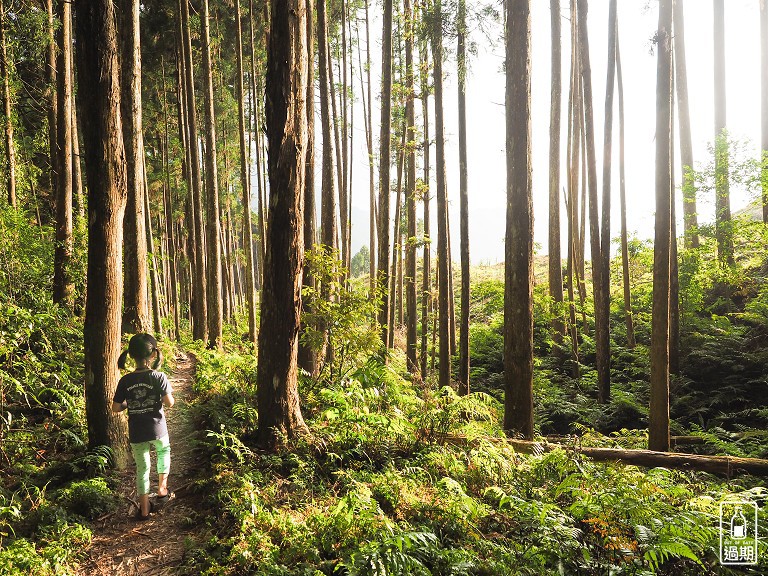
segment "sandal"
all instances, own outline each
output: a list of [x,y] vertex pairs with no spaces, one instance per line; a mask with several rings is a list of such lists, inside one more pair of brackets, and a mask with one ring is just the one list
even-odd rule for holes
[[158,510],[165,506],[169,501],[175,498],[175,493],[169,491],[164,495],[156,497],[153,503]]
[[134,519],[140,521],[145,521],[149,519],[151,514],[155,511],[155,507],[154,503],[150,500],[149,505],[149,513],[145,515],[142,514],[140,506],[136,511],[134,515]]

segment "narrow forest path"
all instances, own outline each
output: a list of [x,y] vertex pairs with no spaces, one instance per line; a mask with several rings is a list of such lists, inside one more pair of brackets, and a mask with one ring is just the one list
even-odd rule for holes
[[[196,363],[195,358],[182,352],[175,357],[176,369],[170,377],[176,402],[174,407],[166,411],[171,447],[171,468],[169,478],[169,488],[176,496],[160,511],[152,514],[148,521],[138,521],[133,517],[136,511],[135,467],[132,462],[128,469],[120,473],[121,483],[118,493],[121,498],[121,504],[117,511],[94,523],[92,544],[86,551],[86,558],[81,562],[78,574],[82,576],[161,576],[175,574],[184,554],[185,540],[195,534],[195,512],[199,507],[199,498],[189,490],[195,469],[194,442],[195,431],[188,410]],[[155,456],[152,452],[151,492],[156,490]]]

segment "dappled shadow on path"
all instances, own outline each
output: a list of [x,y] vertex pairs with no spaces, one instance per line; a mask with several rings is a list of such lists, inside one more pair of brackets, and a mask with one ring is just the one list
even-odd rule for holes
[[[170,378],[177,404],[166,412],[172,452],[169,488],[177,495],[161,511],[153,513],[147,521],[134,520],[136,509],[135,468],[133,464],[120,474],[120,486],[118,491],[121,501],[119,510],[94,521],[92,545],[85,552],[86,557],[80,564],[78,574],[82,576],[161,576],[175,574],[184,554],[186,541],[194,536],[197,510],[200,504],[199,498],[191,489],[196,467],[194,449],[195,432],[188,413],[188,406],[195,369],[195,357],[181,353],[175,358],[176,367]],[[152,452],[152,490],[156,488],[155,456]]]

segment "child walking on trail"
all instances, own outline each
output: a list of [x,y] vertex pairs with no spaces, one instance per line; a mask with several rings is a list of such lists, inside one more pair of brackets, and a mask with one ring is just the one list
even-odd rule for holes
[[[168,475],[170,467],[170,447],[164,407],[171,408],[175,403],[169,378],[162,372],[157,370],[162,361],[162,355],[154,337],[148,334],[142,333],[133,336],[129,342],[128,350],[123,352],[118,361],[118,367],[124,370],[128,354],[136,364],[134,371],[125,375],[120,379],[113,399],[112,412],[120,412],[128,408],[129,437],[136,466],[139,509],[135,517],[140,520],[147,520],[155,506],[149,499],[150,478],[150,448],[154,447],[157,457],[158,488],[157,493],[157,504],[162,505],[172,497],[167,486]],[[154,356],[154,360],[150,367],[150,359]]]

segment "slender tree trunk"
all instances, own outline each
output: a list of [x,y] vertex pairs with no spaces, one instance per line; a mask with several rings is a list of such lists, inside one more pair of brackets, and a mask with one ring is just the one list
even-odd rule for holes
[[403,128],[400,150],[396,152],[398,160],[397,164],[396,191],[396,197],[394,221],[394,228],[392,252],[392,262],[390,274],[390,287],[389,291],[390,297],[389,314],[388,323],[389,321],[388,336],[389,336],[388,347],[393,349],[394,345],[394,340],[396,307],[402,296],[402,291],[399,290],[398,273],[398,266],[400,258],[401,217],[402,195],[402,181],[404,168],[405,142],[405,131]]
[[[74,284],[70,268],[73,251],[73,228],[72,127],[72,69],[72,36],[71,3],[61,2],[59,6],[59,19],[61,23],[58,35],[59,53],[57,65],[57,119],[58,157],[57,164],[59,168],[58,175],[56,210],[56,243],[54,257],[54,266],[53,301],[69,308],[73,307],[74,295]],[[5,47],[3,43],[3,59],[5,59]],[[8,107],[5,112],[11,113]],[[10,144],[12,148],[12,132]],[[7,122],[10,126],[10,116]]]
[[[369,17],[369,1],[365,0],[366,68],[367,80],[366,84],[367,100],[367,109],[365,108],[366,98],[363,92],[364,116],[366,120],[366,142],[368,153],[369,179],[369,271],[369,293],[372,295],[376,293],[376,259],[378,254],[377,245],[377,221],[376,212],[377,205],[375,185],[375,160],[373,150],[372,101],[370,36]],[[361,65],[361,87],[362,85],[362,67]]]
[[420,84],[423,126],[423,189],[422,193],[423,205],[424,246],[422,260],[423,267],[422,288],[421,341],[421,376],[425,381],[428,375],[427,364],[427,357],[429,326],[429,314],[431,302],[431,239],[430,232],[431,228],[430,219],[430,151],[429,128],[429,109],[428,105],[429,93],[428,66],[428,43],[423,39],[420,45]]
[[108,445],[114,451],[118,465],[123,468],[128,460],[127,432],[125,419],[109,410],[117,383],[117,360],[120,353],[120,317],[122,286],[122,224],[126,203],[126,162],[119,105],[120,93],[117,36],[115,26],[114,3],[110,0],[75,0],[76,32],[79,89],[78,94],[82,108],[92,112],[83,118],[83,129],[89,199],[88,203],[89,223],[87,292],[84,331],[86,420],[88,425],[89,446]]
[[447,191],[445,165],[445,145],[444,128],[442,63],[443,59],[442,34],[442,7],[441,0],[436,0],[434,6],[435,14],[434,23],[431,35],[434,64],[435,120],[437,207],[438,241],[437,253],[439,277],[439,292],[438,296],[439,310],[439,387],[451,386],[450,324],[450,294],[448,228]]
[[620,187],[621,248],[624,304],[627,336],[627,344],[629,348],[634,348],[636,344],[634,332],[634,326],[631,300],[628,247],[626,212],[625,166],[624,159],[625,148],[624,125],[624,102],[623,79],[621,63],[620,48],[617,34],[616,55],[617,83],[618,87],[619,123],[619,135],[620,149],[619,153]]
[[[78,112],[74,94],[75,79],[74,60],[72,57],[71,59],[73,63],[71,67],[71,84],[73,93],[72,100],[72,116],[71,125],[72,129],[73,181],[73,195],[77,218],[83,221],[85,220],[85,201],[81,163],[81,149],[79,135],[79,131],[80,123],[78,117]],[[81,242],[84,246],[84,237]]]
[[343,175],[345,170],[341,153],[341,144],[339,130],[339,120],[336,99],[336,89],[334,80],[333,63],[326,27],[326,50],[328,61],[327,76],[329,84],[329,98],[331,113],[331,126],[334,144],[336,185],[338,189],[338,212],[339,218],[336,230],[337,235],[335,245],[339,252],[339,258],[343,265],[346,261],[346,249],[348,229],[347,214],[345,207],[347,202],[343,182]]
[[[125,148],[127,163],[127,183],[128,197],[124,225],[124,304],[122,324],[123,333],[147,332],[151,330],[148,299],[147,256],[143,194],[143,181],[142,160],[144,152],[143,141],[141,83],[141,61],[139,17],[139,0],[122,0],[121,27],[125,28],[120,34],[122,41],[122,96],[121,100]],[[62,172],[68,169],[60,165]]]
[[[569,310],[569,322],[573,365],[572,372],[573,377],[577,378],[579,374],[579,350],[575,298],[578,287],[578,237],[578,186],[579,140],[578,121],[576,117],[579,78],[578,49],[577,18],[571,18],[571,51],[570,74],[568,106],[568,127],[566,160],[567,164],[567,204],[568,252],[567,267]],[[576,0],[570,0],[570,7],[571,14],[575,14]]]
[[[587,0],[578,0],[581,66],[585,120],[586,155],[588,174],[591,254],[595,315],[595,334],[596,360],[598,376],[598,398],[601,403],[608,402],[610,395],[610,350],[608,326],[608,284],[609,280],[603,258],[609,258],[609,252],[602,254],[607,242],[601,241],[600,222],[598,211],[598,205],[593,108],[591,73],[587,27]],[[608,234],[606,219],[606,204],[609,200],[610,188],[603,191],[603,236]],[[615,47],[615,25],[614,32],[609,31],[609,36],[613,38]],[[609,48],[609,54],[613,54],[615,48]],[[612,55],[608,59],[613,62]]]
[[[315,164],[315,123],[314,119],[315,103],[314,70],[314,45],[313,0],[305,0],[306,18],[306,38],[308,69],[306,91],[307,143],[304,188],[304,220],[303,225],[305,254],[314,248],[316,233],[315,210],[315,180],[314,176]],[[317,355],[314,349],[300,339],[298,353],[298,366],[313,376],[317,376],[319,367]],[[316,289],[316,281],[306,260],[303,269],[303,288]],[[302,315],[301,333],[305,330],[305,321]]]
[[466,0],[459,0],[458,9],[457,34],[458,101],[459,153],[460,222],[461,292],[459,338],[459,395],[467,395],[470,390],[469,373],[470,367],[469,344],[470,270],[469,243],[468,208],[466,109],[466,76],[468,72],[466,62]]
[[143,158],[142,161],[142,167],[144,187],[142,198],[144,204],[145,228],[150,277],[150,285],[152,304],[153,331],[157,334],[161,334],[162,330],[161,320],[160,305],[159,282],[157,270],[157,261],[154,254],[154,243],[151,219],[149,196],[146,175],[146,171]]
[[390,204],[391,103],[392,93],[392,0],[384,0],[383,7],[381,97],[380,148],[379,159],[378,258],[378,280],[381,293],[381,307],[379,313],[379,324],[382,330],[382,341],[385,348],[388,342],[389,295],[389,280],[390,240],[389,236]]
[[678,103],[678,117],[680,136],[680,151],[683,175],[682,187],[685,242],[686,248],[698,248],[699,242],[697,216],[696,191],[693,170],[694,163],[693,156],[688,91],[685,45],[685,34],[683,0],[674,0],[673,5],[674,44],[673,49],[674,53],[675,81]]
[[342,92],[341,105],[342,109],[341,120],[341,146],[342,182],[340,190],[340,205],[342,216],[342,243],[343,263],[346,269],[350,270],[351,258],[350,249],[351,227],[350,216],[348,211],[350,192],[348,177],[349,164],[349,124],[348,107],[347,44],[347,32],[346,28],[348,4],[345,0],[341,0],[341,24],[340,22],[342,44],[341,61],[342,74],[341,83]]
[[321,212],[321,242],[330,253],[336,249],[336,199],[334,175],[334,144],[332,131],[331,102],[333,95],[330,91],[330,76],[332,72],[329,68],[328,45],[328,36],[326,0],[317,0],[318,51],[321,118],[321,127],[323,139],[322,155]]
[[669,336],[671,209],[670,195],[671,189],[670,143],[671,115],[670,107],[671,87],[670,83],[672,66],[671,55],[672,0],[660,0],[659,10],[656,106],[656,205],[654,250],[651,354],[651,367],[649,427],[649,450],[670,451],[669,413]]
[[272,0],[266,85],[266,109],[270,189],[268,238],[264,272],[258,349],[258,441],[263,447],[274,448],[283,436],[292,438],[307,431],[301,414],[297,383],[297,343],[300,325],[303,248],[303,205],[307,125],[305,96],[307,75],[306,13],[304,0]]
[[417,301],[416,278],[417,271],[416,256],[417,223],[416,206],[416,149],[414,74],[413,46],[414,42],[413,34],[414,30],[413,20],[414,16],[411,0],[405,0],[404,5],[405,28],[406,88],[406,125],[407,159],[406,180],[407,226],[405,272],[406,312],[406,353],[409,371],[416,380],[420,379],[417,355]]
[[715,95],[714,99],[715,119],[715,178],[716,190],[715,197],[716,235],[718,247],[718,256],[722,264],[734,265],[734,256],[731,220],[729,183],[729,145],[727,140],[726,103],[725,30],[724,0],[714,0],[714,85]]
[[166,232],[169,247],[168,253],[170,272],[170,286],[171,294],[170,303],[173,309],[174,331],[174,338],[178,343],[180,339],[179,307],[178,286],[178,279],[176,253],[176,241],[174,227],[173,202],[170,180],[169,153],[168,111],[166,94],[164,61],[162,67],[164,132],[162,141],[162,156],[164,171],[164,196]]
[[46,68],[46,79],[47,87],[46,91],[48,126],[50,174],[50,197],[55,205],[58,195],[58,145],[57,124],[58,112],[56,87],[57,83],[56,70],[56,45],[54,11],[53,0],[46,0],[46,7],[48,19],[48,44]]
[[212,64],[210,44],[209,7],[209,0],[203,0],[201,17],[203,69],[205,124],[205,168],[207,208],[206,212],[207,282],[206,290],[207,298],[207,332],[208,348],[215,349],[222,349],[223,314],[222,310],[221,247],[220,213],[217,166],[216,127],[215,119]]
[[555,308],[553,316],[553,334],[556,341],[561,343],[565,332],[565,325],[563,321],[561,308],[563,299],[562,261],[560,240],[560,142],[562,73],[561,68],[561,27],[560,0],[550,0],[551,22],[551,88],[552,94],[550,112],[549,184],[549,234],[548,238],[549,254],[549,293]]
[[188,0],[179,0],[181,7],[182,31],[183,29],[184,75],[186,106],[186,116],[188,132],[189,164],[191,180],[192,211],[194,231],[194,254],[195,266],[193,282],[194,286],[193,307],[193,336],[195,340],[207,341],[208,324],[207,278],[208,270],[205,259],[205,247],[207,241],[203,221],[202,179],[200,167],[200,155],[194,87],[194,82]]
[[[0,73],[3,83],[3,97],[5,128],[6,159],[7,167],[6,184],[8,204],[12,207],[16,208],[16,194],[15,155],[12,115],[12,104],[10,82],[10,68],[7,50],[7,44],[5,36],[6,18],[6,11],[4,1],[0,0]],[[65,11],[70,14],[70,7]],[[68,34],[71,41],[71,30]]]
[[508,0],[506,8],[506,140],[507,198],[505,254],[504,343],[505,402],[504,429],[510,434],[520,434],[528,440],[533,437],[533,220],[531,166],[531,116],[530,35],[531,25],[529,0]]
[[[256,155],[255,162],[257,170],[256,188],[257,192],[257,230],[259,249],[253,257],[254,273],[254,285],[256,289],[260,289],[261,283],[265,245],[264,207],[262,200],[263,194],[261,168],[262,170],[261,157],[262,153],[259,116],[257,103],[258,99],[257,84],[256,52],[255,51],[256,45],[254,25],[254,0],[249,0],[250,61],[251,65],[251,80],[250,87],[252,99],[252,118],[254,130],[255,148]],[[251,184],[250,190],[254,189]],[[254,249],[251,247],[252,255]]]

